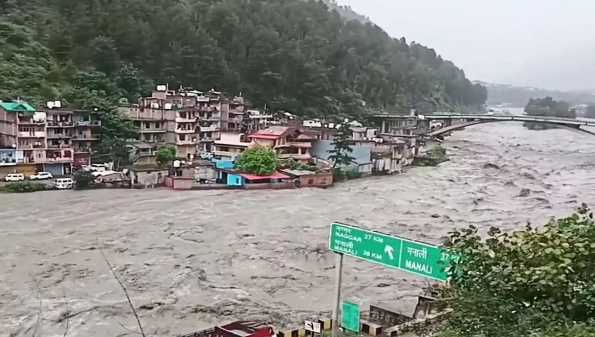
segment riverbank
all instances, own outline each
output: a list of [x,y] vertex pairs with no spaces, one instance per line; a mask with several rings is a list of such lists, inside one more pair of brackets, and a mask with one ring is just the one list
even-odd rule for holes
[[[119,324],[132,328],[135,323],[120,289],[111,276],[98,250],[102,249],[128,288],[148,335],[173,336],[239,319],[255,319],[290,325],[309,317],[329,317],[333,301],[334,257],[327,249],[329,223],[336,221],[437,244],[452,229],[474,224],[485,230],[494,225],[513,230],[530,223],[543,224],[552,216],[568,215],[580,202],[595,203],[595,138],[565,130],[529,131],[516,124],[476,125],[445,140],[450,160],[436,167],[410,167],[405,174],[352,180],[330,188],[269,191],[189,191],[177,194],[165,189],[41,192],[30,194],[0,194],[0,244],[3,248],[0,261],[5,268],[0,278],[0,330],[16,336],[30,336],[37,321],[41,298],[42,325],[38,335],[63,335],[65,312],[72,312],[68,337],[121,334],[126,332]],[[344,298],[366,306],[373,303],[397,303],[405,310],[412,305],[427,280],[394,270],[347,258],[344,271]],[[529,189],[527,196],[519,196],[522,189]]]

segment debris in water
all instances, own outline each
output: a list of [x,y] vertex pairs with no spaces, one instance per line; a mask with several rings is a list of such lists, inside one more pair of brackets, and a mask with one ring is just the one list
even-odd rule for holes
[[518,196],[521,197],[525,197],[529,196],[531,192],[530,189],[526,188],[522,188]]
[[483,165],[483,168],[486,169],[495,169],[499,170],[500,168],[501,167],[493,163],[487,163]]

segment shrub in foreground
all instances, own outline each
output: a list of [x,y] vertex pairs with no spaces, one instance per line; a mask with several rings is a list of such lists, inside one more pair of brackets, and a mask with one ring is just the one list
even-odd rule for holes
[[13,182],[8,184],[3,187],[6,192],[17,193],[26,193],[46,190],[47,188],[45,184],[37,182],[25,181],[18,182]]

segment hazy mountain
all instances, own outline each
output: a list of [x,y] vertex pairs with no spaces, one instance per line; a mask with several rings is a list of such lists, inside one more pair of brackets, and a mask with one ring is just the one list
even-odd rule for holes
[[478,82],[487,88],[488,92],[488,97],[487,104],[489,105],[508,104],[517,107],[522,107],[526,106],[530,99],[535,98],[552,97],[553,99],[567,102],[571,104],[584,104],[595,103],[595,91],[562,91],[552,90],[530,87],[523,87],[501,84]]

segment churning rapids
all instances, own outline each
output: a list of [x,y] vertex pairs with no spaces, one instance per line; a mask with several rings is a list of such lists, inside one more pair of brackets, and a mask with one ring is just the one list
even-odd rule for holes
[[[449,230],[475,224],[485,229],[494,224],[512,230],[528,223],[543,224],[551,217],[569,214],[581,202],[595,202],[595,137],[565,130],[529,131],[517,123],[476,126],[454,134],[445,143],[451,160],[435,168],[412,168],[402,175],[368,178],[341,184],[327,190],[307,189],[280,191],[211,191],[175,192],[167,190],[114,190],[47,192],[20,195],[0,193],[0,336],[62,336],[68,323],[68,336],[133,336],[136,325],[121,290],[101,257],[100,249],[104,252],[129,290],[147,334],[153,336],[174,336],[236,319],[262,319],[283,326],[298,324],[301,319],[321,314],[327,316],[332,306],[335,258],[327,249],[329,223],[337,221],[438,244]],[[346,258],[344,281],[344,297],[363,304],[382,302],[393,305],[410,301],[428,281],[397,271]]]

